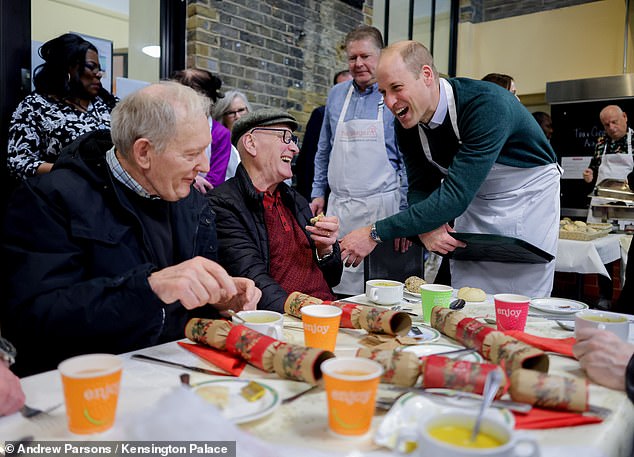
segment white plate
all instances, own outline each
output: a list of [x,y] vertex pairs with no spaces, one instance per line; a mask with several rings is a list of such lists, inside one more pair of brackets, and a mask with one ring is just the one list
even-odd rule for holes
[[[463,401],[461,408],[459,400],[454,407],[446,401],[452,398],[438,396],[438,401],[429,397],[425,397],[409,392],[399,399],[385,416],[374,436],[375,443],[393,449],[401,438],[415,439],[412,432],[420,429],[422,422],[432,415],[462,408],[463,411],[466,403]],[[512,413],[505,409],[489,408],[485,414],[490,417],[506,422],[513,428],[515,421]],[[446,389],[429,389],[433,391],[449,391]],[[476,408],[472,404],[468,404],[470,409]]]
[[[403,351],[413,353],[418,357],[428,356],[436,354],[443,355],[442,353],[456,350],[465,348],[464,347],[442,343],[428,343],[430,344],[425,344],[410,346],[403,348]],[[483,362],[484,360],[482,356],[476,352],[460,356],[460,359],[471,362]],[[448,355],[452,358],[456,356]]]
[[420,293],[413,293],[406,289],[404,289],[403,294],[404,292],[404,296],[408,298],[412,298],[416,299],[420,301],[421,300],[421,296]]
[[531,307],[541,312],[555,314],[573,314],[588,308],[587,304],[577,301],[568,299],[551,297],[549,298],[535,298],[531,299],[530,304]]
[[279,406],[281,400],[277,391],[264,383],[257,381],[261,386],[265,388],[265,393],[260,399],[250,402],[241,395],[241,389],[251,381],[244,379],[221,379],[202,382],[196,385],[195,389],[212,384],[218,386],[229,387],[229,400],[228,405],[220,412],[226,419],[235,424],[240,424],[259,419],[269,414]]
[[413,335],[411,331],[407,336],[417,339],[421,343],[429,343],[438,340],[440,337],[440,332],[433,328],[422,325],[414,325],[411,327],[415,327],[420,330],[421,334],[419,335]]

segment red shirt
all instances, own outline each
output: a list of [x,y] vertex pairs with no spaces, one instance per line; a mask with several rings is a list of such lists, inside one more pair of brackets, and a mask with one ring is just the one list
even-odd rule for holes
[[298,223],[290,209],[283,204],[279,191],[276,190],[274,196],[265,191],[263,200],[264,208],[264,216],[268,237],[270,256],[270,273],[273,279],[288,293],[298,291],[325,300],[331,300],[335,299],[322,273],[313,257],[313,252],[305,233]]

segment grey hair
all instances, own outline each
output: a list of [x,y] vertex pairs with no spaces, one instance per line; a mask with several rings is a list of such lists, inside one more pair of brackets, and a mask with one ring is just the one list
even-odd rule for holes
[[165,81],[139,90],[126,97],[116,105],[111,114],[111,135],[117,151],[128,158],[136,139],[145,138],[150,141],[159,153],[163,152],[182,124],[190,117],[200,115],[207,117],[211,101],[206,97],[191,88],[175,82]]
[[430,66],[434,75],[435,79],[438,79],[439,75],[434,63],[432,55],[426,47],[420,43],[415,41],[403,42],[395,43],[395,47],[390,46],[391,49],[399,49],[403,61],[410,72],[411,72],[417,80],[424,65]]
[[212,109],[212,118],[217,121],[222,123],[222,117],[230,108],[231,103],[233,102],[234,98],[238,97],[242,99],[249,112],[253,111],[252,107],[249,102],[246,95],[242,92],[235,90],[225,92],[224,98],[218,100],[214,105]]

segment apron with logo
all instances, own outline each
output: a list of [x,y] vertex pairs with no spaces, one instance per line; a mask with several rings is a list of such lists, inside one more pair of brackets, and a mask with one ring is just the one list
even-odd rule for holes
[[[495,163],[465,212],[455,220],[455,230],[459,232],[494,234],[509,236],[524,240],[551,254],[556,254],[559,225],[559,207],[560,171],[557,164],[550,164],[533,168],[518,168]],[[476,261],[451,261],[452,287],[457,288],[468,286],[480,288],[489,293],[516,293],[533,297],[549,296],[552,289],[555,265],[554,261],[544,264],[525,264]],[[448,99],[448,112],[455,135],[461,144],[455,102],[451,85],[446,80],[442,79]],[[423,129],[419,127],[421,141],[427,159],[446,175],[448,170],[433,161],[428,141]]]
[[[632,129],[628,127],[627,138],[627,154],[621,153],[606,154],[609,142],[607,140],[603,151],[601,164],[598,170],[596,183],[599,184],[605,179],[616,179],[626,181],[628,174],[634,169],[634,161],[632,153],[631,139]],[[592,206],[601,204],[612,200],[606,200],[599,197],[592,197],[587,218],[588,222],[602,222],[601,218],[592,215]]]
[[[383,102],[379,103],[377,119],[355,119],[344,122],[345,115],[354,89],[351,85],[343,105],[336,129],[328,167],[328,181],[331,191],[328,202],[327,216],[338,216],[340,224],[339,235],[341,237],[358,228],[369,225],[377,220],[393,215],[399,211],[400,197],[398,174],[388,159],[385,145],[383,119]],[[345,267],[340,284],[334,288],[335,293],[352,295],[364,292],[363,269],[363,262],[357,267]]]

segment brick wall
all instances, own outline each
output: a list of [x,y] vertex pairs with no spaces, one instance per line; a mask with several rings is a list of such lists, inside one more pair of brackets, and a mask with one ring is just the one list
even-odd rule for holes
[[366,0],[360,8],[360,2],[337,0],[188,0],[187,39],[187,66],[206,69],[222,78],[224,90],[237,89],[245,93],[255,108],[270,106],[283,108],[296,116],[301,126],[305,125],[313,109],[324,103],[335,72],[348,68],[342,46],[346,33],[362,23],[371,23],[372,11],[372,0]]
[[587,3],[598,0],[490,0],[460,0],[460,22],[467,22],[478,23],[539,12]]

